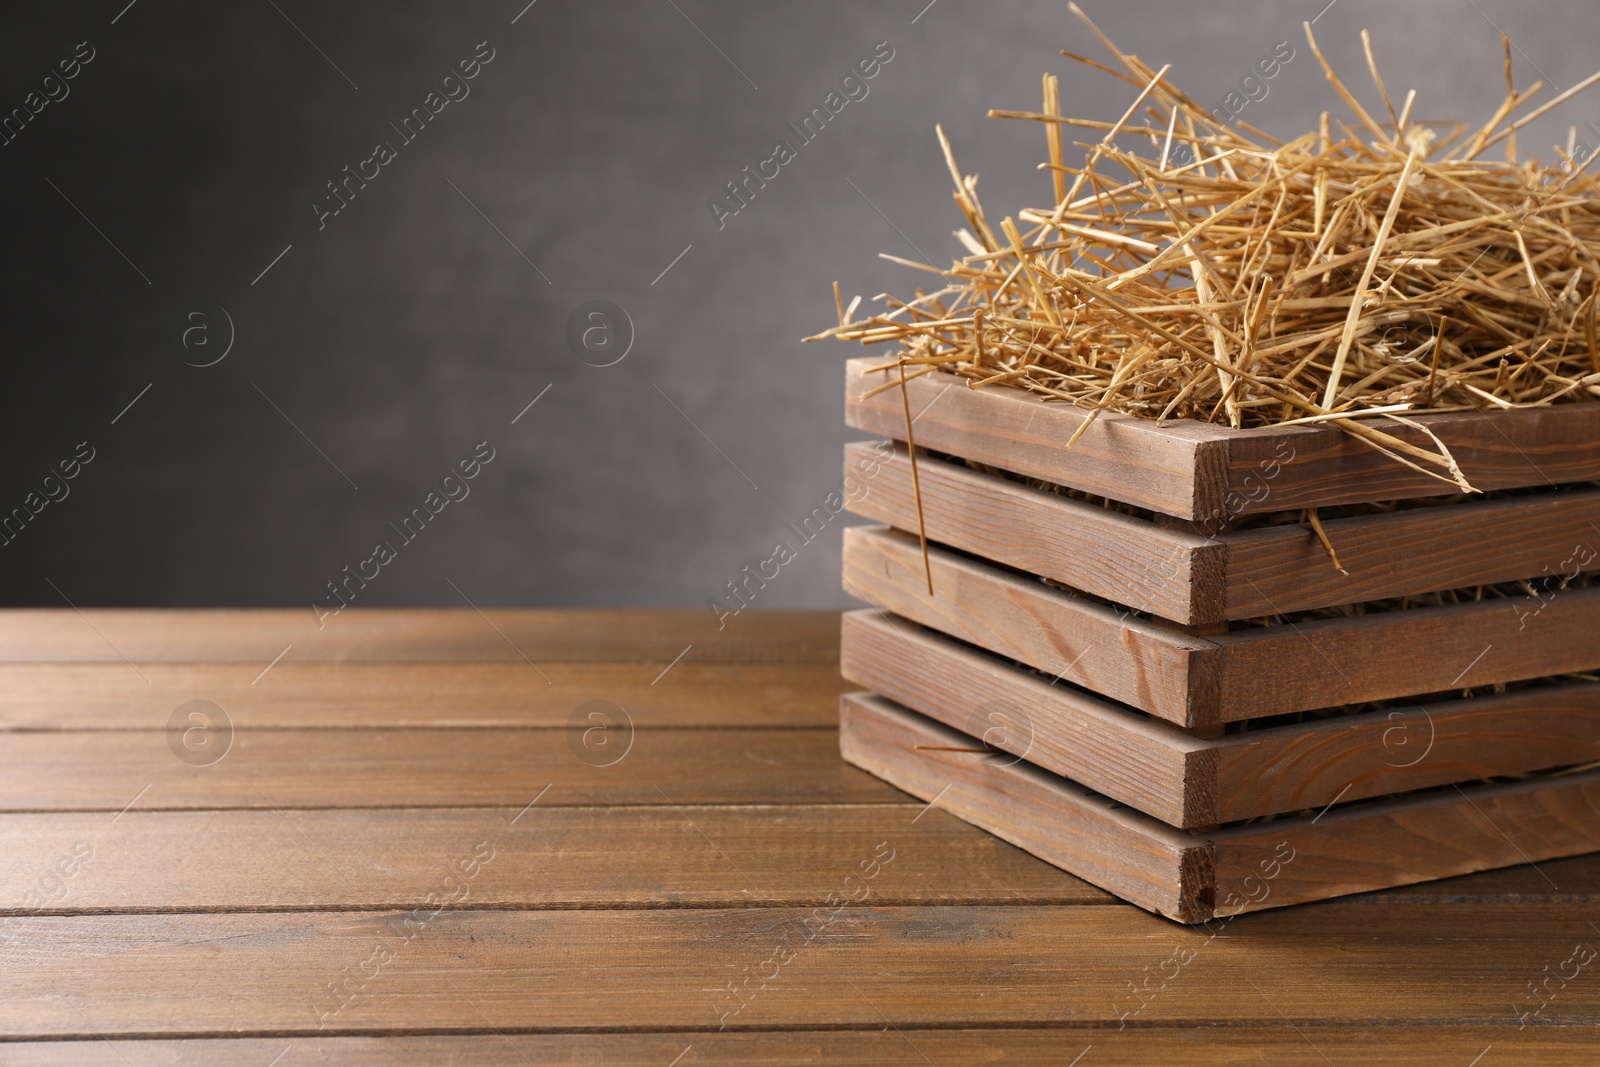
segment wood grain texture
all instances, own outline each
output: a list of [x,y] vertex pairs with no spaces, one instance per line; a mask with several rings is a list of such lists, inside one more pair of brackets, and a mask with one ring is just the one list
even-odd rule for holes
[[[1294,1024],[1307,1029],[1361,1018],[1375,1005],[1418,1024],[1501,1024],[1511,1040],[1524,979],[1568,957],[1575,940],[1593,939],[1588,905],[1397,905],[1325,904],[1311,914],[1274,911],[1230,924],[1221,938],[1118,906],[874,907],[869,899],[841,910],[807,942],[802,941],[811,909],[600,911],[445,911],[407,941],[394,914],[368,912],[36,917],[19,920],[0,979],[0,1033],[9,1038],[72,1036],[87,1027],[110,1036],[183,1036],[403,1032],[423,1021],[436,1032],[530,1029],[551,1030],[853,1027],[1115,1025],[1141,1006],[1127,988],[1183,948],[1195,956],[1135,1017],[1142,1025]],[[1600,983],[1574,981],[1545,1010],[1548,1024],[1591,1025],[1600,1011]],[[785,940],[794,955],[741,1003],[727,988],[748,964],[753,975]],[[329,982],[352,975],[352,996],[338,1012],[324,996]]]
[[846,539],[846,588],[869,602],[1038,670],[1114,698],[1177,725],[1193,728],[1368,701],[1391,699],[1600,668],[1600,590],[1569,590],[1542,597],[1524,597],[1236,630],[1202,637],[1134,618],[987,563],[931,548],[937,578],[933,598],[927,596],[920,551],[904,534],[879,530],[852,531]]
[[831,726],[836,719],[837,698],[844,688],[834,663],[760,664],[678,663],[662,674],[666,664],[546,664],[539,673],[520,663],[279,663],[264,675],[257,664],[192,663],[100,664],[0,664],[0,730],[162,729],[176,707],[192,699],[211,700],[226,711],[236,728],[307,727],[566,727],[574,710],[589,700],[610,700],[626,710],[637,726]]
[[[1223,617],[1223,544],[1201,536],[1163,528],[1151,522],[927,456],[918,456],[923,521],[929,539],[1185,624],[1217,621]],[[846,505],[853,513],[906,530],[918,530],[916,497],[905,445],[896,442],[893,459],[882,459],[866,444],[846,445],[845,475],[874,463],[878,472]]]
[[[692,637],[664,615],[490,613],[553,650],[548,687],[514,649],[501,658],[462,630],[462,614],[397,613],[299,660],[300,644],[258,679],[286,642],[291,613],[162,612],[84,613],[135,658],[131,667],[75,613],[8,613],[0,630],[0,857],[0,911],[0,948],[0,1063],[256,1064],[745,1063],[1186,1063],[1468,1063],[1508,1060],[1589,1063],[1600,1014],[1595,988],[1576,981],[1520,1032],[1516,1016],[1526,985],[1568,957],[1600,900],[1600,855],[1551,860],[1227,920],[1226,929],[1174,927],[942,811],[964,796],[995,795],[1002,832],[1057,846],[1179,901],[1152,871],[1180,879],[1210,864],[1194,838],[1024,763],[1025,782],[966,775],[984,755],[917,751],[919,801],[839,760],[839,737],[818,710],[832,692],[837,615],[730,619],[730,650],[695,648],[651,686]],[[592,690],[627,707],[639,726],[627,756],[609,769],[581,764],[563,713]],[[209,768],[179,763],[162,729],[174,701],[194,696],[230,706],[236,746]],[[1546,821],[1594,824],[1592,811],[1546,806],[1486,810],[1518,843],[1553,834]],[[1446,863],[1461,833],[1406,812],[1402,839]],[[1351,859],[1325,843],[1301,854],[1271,884],[1286,895],[1299,858]],[[1033,787],[1052,820],[1030,827],[1016,798]],[[1174,983],[1161,980],[1177,945],[1196,953]],[[902,710],[906,723],[948,740],[951,730]],[[765,986],[777,944],[795,951]],[[1043,632],[1017,641],[1055,649]]]
[[1281,526],[1220,534],[1226,549],[1226,617],[1238,619],[1524,579],[1538,579],[1600,568],[1600,490],[1589,489],[1415,509],[1388,514],[1323,520],[1324,529],[1349,575],[1341,575],[1308,525]]
[[[1355,805],[1331,811],[1317,821],[1308,818],[1223,830],[1212,835],[1219,914],[1281,906],[1494,868],[1600,850],[1600,771],[1583,774],[1497,786],[1447,790],[1411,799]],[[1285,863],[1277,846],[1286,841],[1295,855]],[[1279,871],[1271,880],[1262,875],[1270,869]]]
[[1089,1026],[1045,1030],[968,1028],[953,1030],[883,1027],[854,1031],[546,1034],[509,1031],[462,1035],[200,1039],[16,1042],[0,1048],[0,1062],[10,1067],[103,1067],[107,1062],[135,1067],[210,1067],[224,1063],[266,1067],[280,1055],[279,1067],[329,1063],[355,1067],[598,1067],[745,1067],[757,1063],[783,1067],[868,1063],[890,1067],[952,1067],[995,1063],[1033,1067],[1064,1067],[1081,1054],[1083,1067],[1148,1067],[1152,1064],[1183,1064],[1187,1067],[1325,1065],[1325,1061],[1343,1067],[1464,1067],[1488,1048],[1541,1067],[1591,1067],[1596,1030],[1582,1024],[1534,1027],[1512,1034],[1506,1026],[1464,1025],[1324,1024],[1309,1032],[1280,1022],[1247,1027],[1210,1022],[1193,1028],[1139,1027],[1135,1019],[1125,1030]]
[[[1347,574],[1340,574],[1307,524],[1292,524],[1201,535],[1034,488],[957,463],[925,456],[918,458],[924,521],[929,539],[1169,620],[1199,625],[1523,579],[1538,579],[1600,568],[1600,489],[1583,489],[1323,521]],[[885,459],[869,444],[846,445],[845,471],[860,478],[861,491],[845,501],[853,512],[904,530],[918,530],[916,500],[904,444],[896,444],[893,459]]]
[[[550,786],[540,805],[835,803],[894,803],[902,799],[892,789],[839,762],[831,729],[639,729],[626,756],[610,767],[593,766],[580,760],[581,734],[564,729],[358,730],[269,729],[237,731],[229,753],[211,766],[191,766],[175,757],[164,731],[13,733],[0,743],[0,811],[105,811],[108,818],[132,804],[135,810],[222,808],[505,806],[517,811]],[[625,743],[625,730],[612,741]]]
[[1227,721],[1591,670],[1600,666],[1600,588],[1564,591],[1543,600],[1521,597],[1238,630],[1209,638],[1223,647],[1220,665],[1220,718]]
[[321,622],[309,606],[303,609],[0,609],[0,663],[73,662],[237,662],[265,667],[282,653],[280,664],[302,662],[371,662],[656,663],[664,667],[693,643],[683,662],[832,662],[837,656],[836,616],[830,612],[744,612],[720,628],[712,611],[640,612],[504,609],[350,609]]
[[1324,806],[1337,798],[1347,801],[1600,760],[1600,682],[1577,683],[1351,715],[1234,734],[1215,742],[1215,823]]
[[[884,613],[864,611],[845,613],[841,641],[841,673],[848,679],[963,732],[969,751],[981,738],[1018,759],[1025,759],[1176,826],[1206,825],[1215,821],[1213,745],[1149,720],[1081,691],[1054,685],[1000,660]],[[961,754],[973,762],[994,758],[980,750]]]
[[[1112,805],[1100,809],[1118,815],[1117,831],[1108,834],[1099,823],[1095,806],[1109,801],[1034,765],[968,757],[964,760],[945,749],[959,743],[949,728],[882,698],[852,694],[844,697],[840,746],[852,762],[1144,908],[1190,923],[1513,865],[1582,854],[1600,849],[1600,771],[1520,783],[1441,790],[1397,801],[1368,801],[1323,812],[1201,833],[1177,830],[1151,817]],[[1147,857],[1179,852],[1191,860],[1181,872]],[[1133,872],[1119,866],[1135,856]]]
[[1188,923],[1208,918],[1211,910],[1201,897],[1214,883],[1205,842],[1126,808],[1028,762],[981,756],[955,750],[971,744],[968,736],[871,693],[847,694],[841,701],[840,750],[844,759],[928,802],[930,808],[939,805],[1028,852],[1150,910]]
[[[1448,484],[1407,467],[1335,427],[1289,427],[1242,430],[1182,420],[1163,423],[1104,412],[1070,451],[1064,446],[1088,412],[1006,387],[974,389],[947,375],[927,374],[907,383],[919,440],[924,446],[1186,519],[1219,520],[1271,510],[1440,495],[1450,491]],[[1600,411],[1587,404],[1565,404],[1547,408],[1423,415],[1415,419],[1445,443],[1472,485],[1480,491],[1600,480]],[[905,417],[898,389],[862,401],[861,394],[884,379],[862,373],[883,361],[864,358],[849,362],[846,379],[846,421],[853,427],[888,437],[904,438]],[[1380,419],[1383,431],[1427,449],[1436,447],[1424,431]]]
[[[1225,436],[1215,427],[1189,422],[1171,422],[1159,427],[1149,420],[1103,412],[1069,451],[1065,446],[1087,416],[1085,411],[1013,389],[972,389],[950,375],[928,374],[908,381],[907,388],[917,439],[923,446],[1186,518],[1205,518],[1212,500],[1220,502],[1226,470]],[[862,401],[861,394],[883,382],[882,375],[866,375],[864,370],[883,361],[860,357],[847,363],[845,418],[849,426],[885,437],[905,438],[905,409],[898,389]]]
[[1592,1033],[1583,1025],[1535,1027],[1508,1035],[1506,1027],[1458,1025],[1412,1029],[1398,1025],[1322,1024],[1313,1033],[1276,1023],[1248,1026],[1210,1023],[1189,1029],[1129,1025],[1124,1029],[976,1030],[870,1029],[756,1033],[539,1033],[511,1032],[396,1037],[191,1038],[102,1041],[17,1041],[0,1050],[0,1061],[11,1067],[101,1067],[108,1061],[132,1067],[262,1067],[281,1054],[280,1065],[341,1064],[353,1067],[527,1067],[531,1064],[554,1067],[747,1067],[751,1064],[798,1067],[820,1064],[881,1064],[885,1067],[923,1067],[927,1065],[992,1064],[1061,1067],[1083,1053],[1083,1064],[1131,1067],[1167,1064],[1279,1067],[1300,1062],[1358,1064],[1368,1067],[1462,1067],[1492,1048],[1523,1062],[1558,1067],[1587,1067],[1595,1061]]
[[[881,904],[1113,903],[1113,897],[969,825],[947,818],[916,818],[924,805],[901,796],[899,804],[845,805],[546,807],[555,789],[531,809],[435,809],[128,812],[113,824],[105,813],[0,814],[0,914],[344,909],[399,910],[428,906],[430,895],[454,908],[612,908],[802,906],[832,894],[889,837],[895,878],[877,896]],[[70,873],[55,871],[64,856]]]
[[1122,707],[1059,684],[890,614],[858,611],[844,615],[841,668],[846,678],[966,733],[1179,827],[1191,828],[1321,807],[1328,804],[1600,760],[1600,683],[1585,681],[1468,699],[1447,699],[1407,708],[1369,711],[1210,737],[1195,737],[1146,720]]
[[1220,721],[1216,670],[1220,647],[1162,622],[1147,620],[931,544],[928,558],[933,570],[934,592],[928,595],[920,545],[914,535],[882,527],[853,527],[844,532],[843,569],[845,591],[871,604],[1164,719],[1185,726],[1208,726]]
[[[1228,431],[1226,481],[1242,513],[1446,494],[1454,491],[1449,484],[1410,469],[1334,427],[1291,427],[1272,430]],[[1478,490],[1547,486],[1600,479],[1600,409],[1581,403],[1530,409],[1423,415],[1414,418],[1444,441],[1471,484]],[[1380,418],[1374,426],[1424,449],[1438,448],[1422,431]],[[1277,465],[1282,465],[1276,477],[1263,477]],[[1253,477],[1266,493],[1248,484]]]

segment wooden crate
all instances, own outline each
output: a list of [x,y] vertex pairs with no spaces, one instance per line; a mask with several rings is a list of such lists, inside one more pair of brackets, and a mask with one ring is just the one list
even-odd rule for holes
[[840,670],[847,680],[1179,829],[1196,828],[1473,780],[1550,769],[1600,759],[1600,682],[1580,681],[1402,708],[1344,714],[1202,738],[1163,724],[1106,699],[1052,680],[886,612],[858,611],[843,616]]
[[1186,923],[1587,852],[1600,849],[1600,771],[1507,784],[1445,789],[1416,797],[1343,805],[1330,811],[1204,832],[1180,831],[1025,761],[1012,762],[973,752],[968,736],[871,694],[849,694],[841,701],[841,753],[847,761],[1141,907]]
[[[956,789],[952,810],[1151,909],[1190,920],[1600,848],[1593,812],[1600,777],[1560,771],[1600,760],[1600,682],[1580,675],[1600,669],[1600,588],[1565,582],[1599,568],[1600,405],[1420,417],[1449,448],[1470,482],[1494,496],[1463,495],[1330,426],[1248,429],[1104,414],[1068,449],[1088,413],[1007,388],[975,389],[931,373],[907,383],[918,451],[915,483],[906,444],[846,446],[846,506],[887,526],[846,531],[844,588],[879,610],[845,615],[841,647],[842,674],[885,698],[846,701],[846,757],[923,797]],[[904,438],[906,407],[894,390],[870,398],[865,360],[851,362],[846,407],[851,426]],[[1305,837],[1309,859],[1260,897],[1245,881],[1291,830]],[[1489,823],[1498,811],[1518,828],[1544,811],[1554,824],[1513,845]],[[1395,422],[1384,429],[1429,447],[1426,433]],[[1304,513],[1313,507],[1342,571]]]

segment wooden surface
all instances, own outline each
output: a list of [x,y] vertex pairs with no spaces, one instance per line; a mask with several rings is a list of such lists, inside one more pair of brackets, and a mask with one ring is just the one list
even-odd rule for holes
[[1321,807],[1332,804],[1600,760],[1600,683],[1582,681],[1472,698],[1447,699],[1402,709],[1368,711],[1202,739],[1156,722],[1090,693],[1052,681],[887,612],[863,611],[844,615],[840,670],[849,681],[1176,827],[1194,828]]
[[[930,540],[1170,620],[1188,624],[1208,624],[1525,579],[1552,591],[1567,577],[1600,568],[1600,489],[1550,491],[1494,500],[1416,507],[1391,513],[1322,520],[1346,573],[1337,570],[1307,522],[1231,531],[1217,525],[1202,536],[1024,484],[956,462],[923,455],[918,463],[923,525]],[[918,530],[917,500],[905,445],[896,442],[892,459],[879,458],[876,446],[858,442],[845,447],[846,474],[872,459],[877,471],[847,503],[852,512],[903,530]]]
[[[1593,964],[1563,985],[1575,944],[1600,944],[1600,861],[1560,860],[1233,919],[1213,935],[1150,915],[846,764],[838,756],[838,615],[741,615],[719,633],[713,615],[489,612],[350,612],[317,631],[311,612],[0,613],[0,760],[0,1064],[425,1064],[1072,1063],[1447,1064],[1590,1063],[1600,1021],[1600,980]],[[180,762],[165,735],[174,701],[212,699],[234,719],[233,748],[209,767]],[[608,768],[565,722],[591,691],[633,717],[632,749]]]
[[[1185,519],[1205,521],[1275,510],[1438,495],[1452,491],[1447,484],[1398,462],[1334,426],[1241,429],[1183,420],[1162,423],[1104,412],[1070,450],[1065,447],[1089,412],[1008,387],[969,388],[965,380],[943,374],[925,374],[909,381],[905,402],[896,388],[864,400],[861,395],[887,379],[864,371],[884,361],[866,356],[850,361],[846,378],[846,422],[853,427],[886,437],[905,439],[905,404],[908,400],[920,445]],[[1446,444],[1471,484],[1479,491],[1600,480],[1600,408],[1587,403],[1515,410],[1422,415],[1414,420]],[[1437,448],[1425,430],[1379,419],[1382,431],[1422,448]]]

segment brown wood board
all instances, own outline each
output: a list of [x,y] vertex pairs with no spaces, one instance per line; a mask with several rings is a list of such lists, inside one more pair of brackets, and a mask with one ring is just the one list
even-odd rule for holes
[[873,1064],[883,1067],[922,1067],[994,1062],[1032,1067],[1064,1067],[1077,1058],[1100,1067],[1145,1067],[1158,1063],[1181,1063],[1189,1067],[1278,1067],[1285,1064],[1359,1064],[1363,1067],[1462,1067],[1494,1048],[1543,1067],[1591,1067],[1595,1030],[1580,1021],[1515,1030],[1506,1026],[1379,1023],[1371,1020],[1322,1023],[1312,1033],[1288,1021],[1241,1025],[1205,1021],[1194,1027],[1140,1027],[1136,1018],[1122,1029],[1096,1022],[1048,1028],[946,1029],[888,1026],[858,1030],[531,1033],[515,1028],[484,1034],[146,1039],[11,1042],[3,1050],[7,1067],[103,1067],[108,1062],[134,1067],[213,1067],[218,1063],[266,1065],[280,1055],[280,1067],[309,1063],[335,1063],[349,1067],[596,1067],[745,1067],[757,1063],[781,1067],[813,1067],[818,1063]]
[[1563,577],[1600,568],[1600,489],[1553,491],[1492,500],[1416,507],[1379,514],[1321,520],[1346,574],[1340,574],[1308,523],[1300,522],[1201,536],[932,456],[918,456],[922,527],[906,447],[897,442],[893,458],[883,458],[874,447],[858,442],[845,447],[845,472],[858,474],[866,463],[876,472],[845,500],[851,512],[906,530],[925,530],[929,539],[1182,624],[1206,624],[1523,579],[1556,589]]
[[391,910],[438,905],[469,908],[613,908],[801,906],[828,896],[889,836],[895,879],[877,895],[882,904],[1110,903],[1105,892],[965,824],[942,818],[913,819],[924,806],[900,794],[889,804],[704,805],[563,806],[553,790],[531,808],[130,811],[112,821],[113,812],[0,814],[0,914],[360,909]]
[[1140,906],[1187,923],[1600,850],[1600,771],[1517,783],[1444,790],[1407,798],[1349,804],[1325,812],[1197,833],[1176,830],[1029,763],[973,757],[949,750],[963,744],[966,736],[879,696],[855,693],[842,698],[841,750],[848,760],[969,821]]
[[156,729],[165,727],[172,712],[188,700],[205,699],[223,708],[236,729],[288,727],[564,727],[589,700],[608,700],[624,710],[636,726],[831,726],[842,687],[834,662],[761,664],[680,662],[676,664],[548,663],[537,673],[522,663],[372,663],[280,662],[263,674],[261,665],[249,663],[142,663],[136,670],[124,663],[0,664],[0,730]]
[[1212,638],[1195,637],[1162,620],[1151,620],[1050,586],[1030,577],[931,544],[928,557],[933,577],[933,595],[928,595],[922,554],[915,534],[881,527],[854,527],[844,531],[843,586],[856,598],[1139,709],[1181,726],[1220,723],[1218,664],[1222,651]]
[[1518,597],[1383,612],[1268,627],[1245,627],[1211,638],[1224,649],[1219,668],[1219,704],[1224,721],[1237,721],[1267,714],[1396,698],[1593,670],[1600,665],[1600,589],[1568,589],[1548,598]]
[[849,530],[844,542],[845,590],[872,604],[1181,726],[1196,728],[1348,704],[1397,699],[1600,668],[1600,589],[1570,589],[1548,594],[1303,621],[1288,625],[1240,627],[1220,634],[1193,635],[1160,620],[1148,620],[972,558],[930,546],[929,558],[935,573],[934,595],[927,594],[921,554],[913,536],[890,529]]
[[[956,377],[932,372],[908,381],[906,402],[895,388],[863,400],[862,394],[888,379],[865,371],[884,362],[866,357],[849,360],[846,377],[846,422],[854,428],[888,437],[905,438],[905,402],[913,414],[917,439],[924,446],[1186,519],[1208,521],[1272,510],[1436,495],[1453,491],[1447,483],[1402,464],[1334,426],[1271,427],[1244,430],[1183,420],[1164,422],[1103,412],[1070,450],[1065,446],[1090,412],[1000,385],[975,390]],[[1600,479],[1600,404],[1574,403],[1542,408],[1421,415],[1414,419],[1446,444],[1471,484],[1481,491]],[[1422,448],[1435,447],[1425,431],[1380,418],[1382,431]]]
[[274,662],[497,662],[541,666],[548,662],[667,664],[682,653],[686,662],[831,662],[837,655],[835,616],[830,612],[746,612],[720,625],[711,610],[637,612],[622,626],[617,612],[594,610],[348,608],[337,615],[320,618],[310,605],[291,609],[0,609],[0,662],[25,663],[64,662],[229,662],[258,664],[258,670]]
[[225,755],[209,766],[193,766],[175,757],[175,740],[165,731],[17,732],[0,738],[0,811],[93,811],[152,810],[235,808],[508,807],[514,813],[550,787],[540,805],[838,803],[892,803],[900,799],[890,788],[840,763],[832,729],[658,729],[629,732],[619,727],[609,740],[623,755],[582,743],[582,729],[379,729],[240,729]]
[[[1334,904],[1319,908],[1314,919],[1282,912],[1232,924],[1215,940],[1205,927],[1185,931],[1129,908],[1100,906],[876,907],[868,899],[843,908],[826,928],[811,909],[445,911],[407,938],[401,914],[364,912],[35,917],[19,921],[9,951],[20,965],[0,971],[0,1034],[12,1038],[79,1035],[87,1028],[113,1036],[356,1034],[507,1030],[747,1030],[945,1026],[1115,1026],[1127,1016],[1144,1025],[1341,1024],[1382,1003],[1391,1015],[1436,1025],[1501,1023],[1512,1036],[1522,981],[1485,981],[1485,972],[1528,977],[1568,956],[1593,908],[1569,904],[1433,906]],[[1592,1025],[1600,1004],[1595,983],[1572,982],[1544,1013],[1549,1022]],[[1125,988],[1176,950],[1191,949],[1195,957],[1169,988],[1140,1007]],[[786,944],[794,955],[761,990],[759,977],[742,1003],[726,987]],[[325,989],[349,975],[343,1007]],[[808,918],[819,932],[804,942]]]
[[[1223,547],[1218,542],[1018,483],[953,462],[919,456],[923,526],[929,539],[1161,616],[1183,622],[1205,622],[1223,618]],[[903,444],[896,444],[893,459],[881,459],[867,444],[846,445],[845,476],[874,461],[879,473],[862,483],[863,491],[845,498],[852,513],[903,529],[919,530],[909,459]]]
[[[841,672],[848,681],[872,689],[977,738],[987,737],[996,747],[1066,775],[1092,789],[1174,825],[1201,825],[1215,822],[1211,744],[1135,714],[1082,691],[1054,686],[1005,662],[884,613],[863,610],[844,615],[841,644]],[[968,740],[969,759],[989,759],[983,752],[969,753],[975,742]]]
[[[1200,739],[1042,677],[891,615],[861,611],[844,616],[841,668],[847,679],[987,743],[989,747],[1029,761],[1175,826],[1192,828],[1322,807],[1337,800],[1354,800],[1600,760],[1600,683],[1579,682],[1390,710],[1373,710]],[[991,758],[979,748],[970,758]]]

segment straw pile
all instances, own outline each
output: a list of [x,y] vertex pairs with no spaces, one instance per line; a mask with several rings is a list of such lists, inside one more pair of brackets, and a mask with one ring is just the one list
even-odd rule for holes
[[[1442,128],[1412,119],[1415,90],[1396,108],[1367,49],[1367,58],[1389,121],[1377,121],[1342,84],[1305,27],[1312,52],[1353,117],[1353,125],[1323,113],[1320,129],[1284,143],[1244,123],[1225,125],[1138,57],[1121,52],[1073,5],[1122,70],[1063,53],[1128,83],[1138,95],[1114,124],[1060,116],[1055,76],[1045,75],[1042,112],[990,111],[991,116],[1044,124],[1053,204],[991,223],[978,198],[976,176],[962,176],[942,129],[938,131],[967,226],[955,234],[970,253],[945,269],[884,256],[943,276],[942,288],[904,301],[884,294],[887,312],[857,321],[835,293],[840,324],[816,336],[899,346],[883,389],[924,373],[959,374],[971,387],[1010,386],[1089,409],[1118,411],[1156,419],[1198,419],[1245,428],[1329,421],[1417,469],[1471,490],[1442,443],[1424,449],[1384,432],[1418,412],[1529,407],[1600,398],[1600,356],[1596,320],[1600,278],[1600,189],[1569,147],[1554,167],[1516,157],[1517,129],[1600,79],[1600,73],[1529,111],[1523,108],[1542,86],[1514,88],[1507,44],[1505,101],[1486,123]],[[1066,165],[1062,132],[1070,128],[1097,131],[1081,167]],[[1483,158],[1502,144],[1505,161]]]

